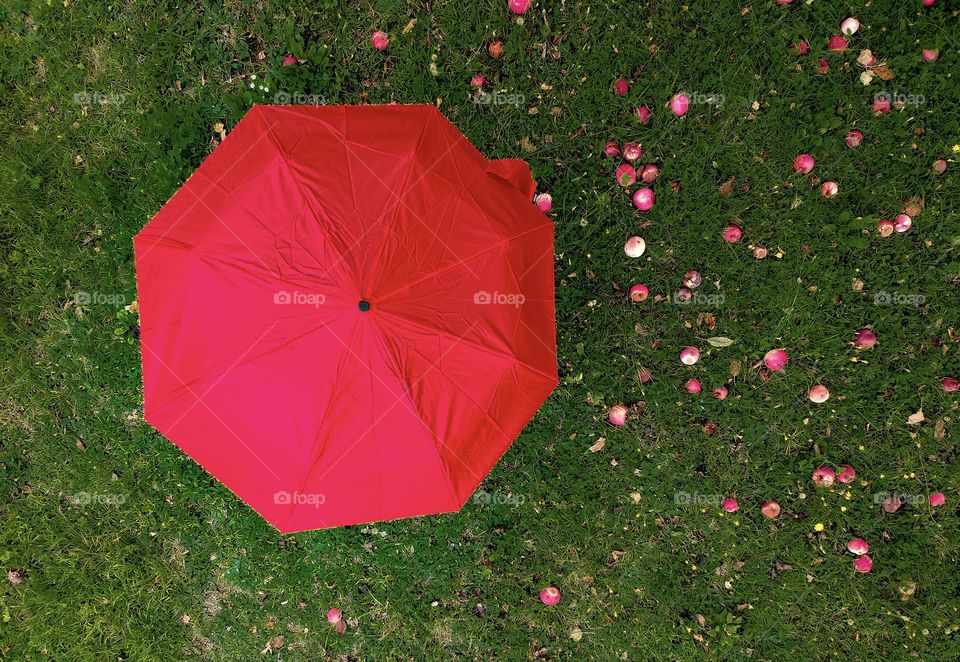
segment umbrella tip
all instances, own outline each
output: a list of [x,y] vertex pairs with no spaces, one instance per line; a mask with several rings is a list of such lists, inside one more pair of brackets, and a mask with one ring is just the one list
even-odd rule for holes
[[371,303],[366,300],[362,300],[358,302],[358,307],[361,312],[368,312],[371,307]]

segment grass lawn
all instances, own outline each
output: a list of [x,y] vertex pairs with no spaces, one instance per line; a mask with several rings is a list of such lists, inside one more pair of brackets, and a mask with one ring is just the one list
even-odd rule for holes
[[[960,659],[960,394],[941,387],[941,378],[960,377],[960,56],[960,6],[954,0],[886,2],[537,2],[521,19],[507,11],[507,1],[447,2],[5,0],[0,15],[0,562],[9,575],[0,592],[0,658],[15,660],[615,659],[670,660]],[[144,421],[137,315],[125,309],[136,297],[132,239],[253,104],[278,100],[328,104],[433,103],[489,158],[524,158],[554,205],[559,386],[461,513],[282,536]],[[607,141],[641,143],[644,163],[659,163],[655,207],[640,213],[613,175],[622,160],[603,153]],[[875,227],[920,196],[924,204],[908,231],[883,238]],[[828,53],[827,42],[848,15],[862,23],[843,54]],[[817,488],[810,478],[815,468],[855,467],[855,480]],[[873,572],[856,573],[846,542],[857,536],[869,541]],[[676,302],[675,294],[690,269],[703,276],[691,302]],[[776,347],[790,356],[785,371],[768,373],[762,357]],[[684,118],[675,117],[665,103],[682,90],[691,102]],[[646,254],[633,260],[623,250],[631,234],[645,238]],[[792,172],[793,159],[804,152],[817,160],[808,176]],[[558,605],[541,605],[539,591],[552,583],[563,593]],[[339,635],[325,617],[330,607],[342,609],[347,631]],[[629,408],[625,426],[610,425],[607,411],[620,403]],[[852,347],[862,327],[879,338],[872,350]],[[829,387],[830,400],[815,405],[806,394],[815,383]],[[691,367],[677,360],[684,346],[697,346],[703,356]],[[649,286],[650,298],[632,303],[627,291],[637,282]],[[764,501],[778,501],[783,512],[770,520],[760,513]],[[390,34],[383,53],[369,44],[374,29]],[[902,508],[886,513],[881,503],[888,494],[902,495]],[[893,100],[891,113],[871,112],[878,94]],[[473,96],[470,80],[484,75],[487,98]],[[738,244],[722,239],[731,222],[744,230]],[[645,103],[654,117],[642,126],[633,110]],[[839,195],[822,197],[819,183],[836,181]],[[856,63],[864,48],[873,51],[873,69]],[[857,149],[844,142],[852,128],[864,135]],[[719,508],[729,495],[740,502],[735,514]],[[924,62],[921,49],[940,49],[939,60]],[[704,385],[700,395],[685,392],[691,377]],[[934,492],[945,493],[945,506],[928,505]],[[722,402],[710,392],[723,384],[730,392]],[[486,48],[502,39],[501,60]],[[304,62],[284,67],[287,53]]]

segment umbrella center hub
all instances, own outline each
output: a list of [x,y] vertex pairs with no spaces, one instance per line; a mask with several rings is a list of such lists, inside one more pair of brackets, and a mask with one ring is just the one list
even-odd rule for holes
[[370,302],[366,300],[359,300],[358,307],[361,312],[367,312],[370,310],[371,306]]

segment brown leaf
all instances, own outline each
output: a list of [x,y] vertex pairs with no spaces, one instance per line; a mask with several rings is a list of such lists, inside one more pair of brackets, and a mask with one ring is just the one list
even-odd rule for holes
[[945,418],[940,418],[942,419],[938,419],[935,425],[934,436],[936,440],[942,440],[945,436]]
[[599,437],[596,442],[589,447],[590,452],[595,453],[599,451],[604,447],[605,443],[605,438]]
[[722,197],[726,197],[730,196],[733,192],[735,177],[731,177],[719,186],[719,195]]
[[876,67],[872,70],[878,77],[885,81],[893,80],[894,76],[888,65],[881,65]]
[[626,555],[626,551],[622,550],[613,550],[610,554],[607,561],[608,565],[614,565],[622,558]]
[[911,597],[916,593],[917,585],[915,581],[911,579],[906,579],[898,588],[902,602],[908,602]]
[[742,365],[740,361],[735,360],[731,362],[729,369],[731,376],[736,377],[740,375]]
[[907,418],[907,424],[912,425],[918,425],[923,422],[924,422],[925,418],[923,413],[922,408]]

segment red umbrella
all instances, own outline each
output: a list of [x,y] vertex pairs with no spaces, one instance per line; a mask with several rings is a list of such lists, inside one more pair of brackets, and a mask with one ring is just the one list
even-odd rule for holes
[[487,161],[433,106],[254,107],[135,239],[146,420],[282,532],[287,532],[459,510],[557,384],[552,223],[530,203],[535,185],[522,160]]

